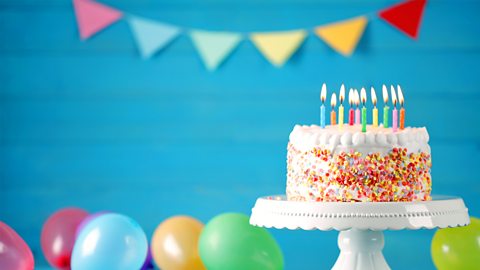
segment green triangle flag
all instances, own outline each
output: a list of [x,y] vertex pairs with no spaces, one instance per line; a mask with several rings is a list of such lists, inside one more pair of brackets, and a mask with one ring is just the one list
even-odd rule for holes
[[211,70],[215,70],[232,52],[238,45],[242,39],[242,35],[238,33],[226,32],[216,32],[208,31],[194,30],[190,32],[190,36],[192,40],[195,47],[199,53],[207,69]]

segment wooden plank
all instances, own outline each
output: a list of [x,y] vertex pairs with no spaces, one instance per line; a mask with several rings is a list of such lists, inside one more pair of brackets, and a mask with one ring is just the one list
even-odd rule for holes
[[[104,142],[125,143],[151,142],[160,143],[210,142],[214,141],[227,142],[263,142],[270,141],[275,142],[284,141],[293,125],[297,123],[309,124],[318,122],[318,102],[312,96],[310,101],[300,102],[291,102],[283,100],[260,100],[238,101],[229,99],[214,102],[198,100],[194,101],[169,100],[155,101],[150,100],[132,101],[125,100],[115,101],[57,101],[53,100],[41,101],[8,101],[1,104],[4,116],[3,125],[3,144],[50,144],[54,143],[71,144],[100,143]],[[413,98],[409,99],[407,117],[407,125],[418,126],[428,126],[432,140],[477,141],[480,136],[480,130],[472,129],[468,132],[458,132],[457,126],[469,126],[475,119],[475,111],[480,97],[443,99]],[[463,117],[458,117],[456,108],[462,108]]]
[[[146,188],[161,189],[185,185],[192,185],[201,189],[202,185],[212,185],[216,183],[225,187],[224,183],[252,184],[258,181],[265,183],[276,183],[285,179],[285,171],[286,141],[285,144],[247,144],[233,143],[221,145],[211,144],[181,144],[173,145],[169,144],[161,145],[154,144],[132,145],[77,145],[71,146],[51,145],[29,146],[2,146],[3,163],[5,167],[4,175],[6,180],[4,188],[61,189],[76,186],[78,190],[89,190],[93,188],[100,190],[107,190],[118,185],[135,189],[139,179]],[[272,171],[272,167],[279,170]]]
[[[54,54],[67,54],[71,52],[86,53],[115,53],[134,54],[136,49],[126,22],[116,24],[87,42],[81,42],[78,37],[78,32],[71,6],[60,8],[0,8],[0,32],[10,38],[0,44],[0,54],[11,53],[18,54],[24,51]],[[128,8],[126,12],[190,28],[203,28],[209,30],[224,30],[245,32],[252,31],[266,31],[308,28],[364,14],[374,13],[384,4],[377,2],[377,7],[352,5],[344,6],[333,5],[329,6],[316,5],[312,6],[293,5],[277,9],[268,6],[236,8],[211,8],[199,9],[196,5],[185,8],[146,7]],[[471,23],[480,7],[479,2],[469,2],[453,5],[446,3],[436,3],[429,6],[422,24],[420,39],[416,42],[408,38],[380,20],[372,20],[360,45],[360,50],[373,51],[385,50],[389,51],[444,50],[471,50],[478,51],[480,47],[479,39],[480,29]],[[310,40],[313,50],[322,52],[327,48],[322,42]],[[194,50],[191,44],[185,42],[180,49],[190,52]],[[18,35],[26,30],[28,28],[28,35]],[[57,27],[60,23],[63,27]]]
[[[45,96],[49,98],[69,97],[74,99],[95,98],[111,99],[126,98],[131,99],[165,97],[178,95],[184,98],[197,98],[203,96],[214,96],[244,98],[270,97],[274,98],[283,96],[290,99],[318,97],[319,86],[325,81],[331,89],[337,90],[343,81],[348,86],[376,85],[378,94],[382,83],[401,83],[407,96],[422,95],[451,98],[457,95],[478,95],[478,87],[480,80],[475,68],[480,59],[480,53],[456,52],[400,52],[394,54],[374,51],[357,54],[350,58],[345,58],[335,53],[326,51],[322,54],[312,52],[307,43],[283,69],[276,69],[266,62],[250,43],[244,43],[222,68],[215,72],[208,72],[198,58],[190,53],[176,53],[176,46],[190,41],[181,39],[163,54],[149,61],[144,61],[133,55],[102,55],[88,56],[80,54],[74,54],[66,56],[34,55],[0,56],[0,78],[2,85],[0,92],[0,97],[18,96],[22,98]],[[431,74],[435,74],[434,80]]]
[[[212,187],[223,188],[239,186],[247,192],[254,192],[254,187],[248,190],[249,185],[263,184],[278,187],[277,191],[283,192],[286,172],[286,142],[280,143],[244,144],[240,143],[220,144],[171,144],[113,145],[42,145],[2,146],[2,164],[4,164],[4,181],[3,190],[43,190],[47,192],[53,190],[70,192],[73,186],[76,191],[83,192],[94,190],[116,190],[173,189],[184,186],[191,186],[199,189]],[[476,167],[476,161],[470,157],[480,155],[478,144],[458,143],[435,143],[431,143],[433,163],[432,175],[435,190],[440,194],[452,192],[472,192],[480,196],[480,184],[476,184],[479,188],[452,190],[451,182],[461,185],[471,185],[471,168]]]

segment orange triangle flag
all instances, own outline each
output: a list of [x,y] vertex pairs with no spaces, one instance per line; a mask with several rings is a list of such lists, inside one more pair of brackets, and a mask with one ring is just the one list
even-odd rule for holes
[[345,56],[350,56],[354,51],[368,23],[368,20],[366,16],[362,16],[347,20],[326,25],[315,28],[316,35],[324,41],[331,47],[338,52]]
[[413,39],[417,39],[418,35],[418,32],[423,15],[424,8],[426,4],[426,0],[411,0],[404,2],[388,8],[379,12],[379,17],[387,22]]

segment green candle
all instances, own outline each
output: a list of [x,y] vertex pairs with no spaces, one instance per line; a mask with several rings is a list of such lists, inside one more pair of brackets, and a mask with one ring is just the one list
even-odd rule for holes
[[362,132],[366,132],[367,115],[367,110],[365,106],[363,106],[362,111]]
[[367,110],[365,106],[366,100],[366,93],[365,88],[362,88],[361,91],[361,100],[363,104],[362,110],[361,111],[362,115],[361,120],[362,128],[362,132],[366,132],[367,120]]
[[388,120],[389,116],[388,118],[389,107],[387,106],[384,107],[383,116],[383,124],[384,128],[388,128]]
[[382,90],[384,102],[383,119],[383,124],[384,128],[388,128],[389,124],[388,123],[389,107],[387,106],[388,102],[388,93],[387,88],[384,84],[382,87]]

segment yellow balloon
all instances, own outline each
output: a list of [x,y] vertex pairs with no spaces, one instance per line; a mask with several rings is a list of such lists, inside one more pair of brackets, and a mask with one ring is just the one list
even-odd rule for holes
[[198,250],[198,245],[199,237],[204,225],[199,221],[193,218],[186,216],[176,216],[166,220],[157,227],[153,235],[151,243],[151,250],[154,261],[162,270],[201,270],[206,269],[201,261]]

